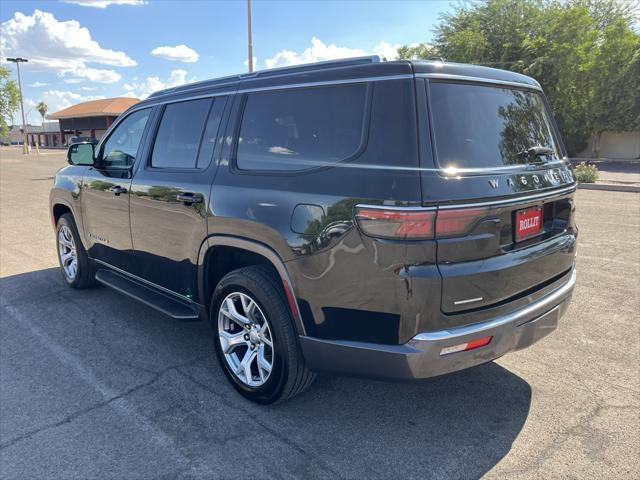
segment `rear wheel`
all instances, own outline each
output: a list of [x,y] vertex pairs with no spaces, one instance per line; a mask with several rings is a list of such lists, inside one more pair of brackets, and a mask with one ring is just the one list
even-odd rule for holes
[[302,392],[311,384],[315,376],[305,365],[287,304],[277,278],[266,266],[251,266],[232,271],[221,280],[214,293],[211,312],[217,356],[227,377],[238,392],[253,401],[266,404],[288,399]]
[[66,283],[72,288],[81,289],[87,288],[95,285],[95,273],[94,268],[80,240],[75,222],[72,215],[67,213],[62,215],[57,222],[56,238],[58,257],[63,277]]

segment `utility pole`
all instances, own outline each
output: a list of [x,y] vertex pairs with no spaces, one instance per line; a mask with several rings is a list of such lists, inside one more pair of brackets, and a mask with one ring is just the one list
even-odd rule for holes
[[28,62],[28,60],[20,57],[13,58],[6,58],[7,61],[15,63],[17,67],[17,71],[19,87],[20,101],[22,118],[24,139],[23,142],[23,154],[29,154],[28,145],[28,136],[26,128],[26,124],[24,110],[24,106],[22,90],[19,64],[22,62]]
[[251,0],[247,0],[247,7],[248,29],[248,66],[249,72],[253,72],[254,69],[253,66],[252,39],[252,35],[251,12]]

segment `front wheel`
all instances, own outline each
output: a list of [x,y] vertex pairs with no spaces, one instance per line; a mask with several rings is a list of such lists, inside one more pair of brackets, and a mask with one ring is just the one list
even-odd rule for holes
[[251,266],[232,271],[221,280],[214,293],[211,312],[217,356],[227,377],[237,391],[252,401],[268,404],[288,399],[300,393],[310,385],[316,376],[307,369],[303,359],[287,303],[276,276],[266,266]]
[[75,222],[71,214],[64,214],[58,219],[56,230],[56,243],[59,261],[63,278],[70,287],[78,289],[84,289],[95,285],[95,273],[94,268],[80,240]]

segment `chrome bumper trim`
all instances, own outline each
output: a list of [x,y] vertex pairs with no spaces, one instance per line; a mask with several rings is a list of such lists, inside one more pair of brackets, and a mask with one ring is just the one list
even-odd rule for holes
[[521,309],[506,315],[497,317],[485,322],[438,331],[419,333],[407,343],[415,345],[416,343],[449,340],[469,335],[476,334],[512,323],[516,323],[520,319],[529,317],[535,312],[539,310],[543,313],[545,308],[553,305],[573,288],[576,282],[576,269],[574,268],[569,281],[561,287],[553,292],[533,303]]

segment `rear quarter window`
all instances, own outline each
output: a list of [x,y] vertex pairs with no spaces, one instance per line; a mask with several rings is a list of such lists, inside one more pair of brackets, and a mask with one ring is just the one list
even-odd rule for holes
[[299,171],[331,164],[350,158],[360,150],[363,143],[367,96],[367,84],[356,84],[328,86],[253,93],[247,95],[240,125],[236,153],[236,167],[241,170],[264,171]]

